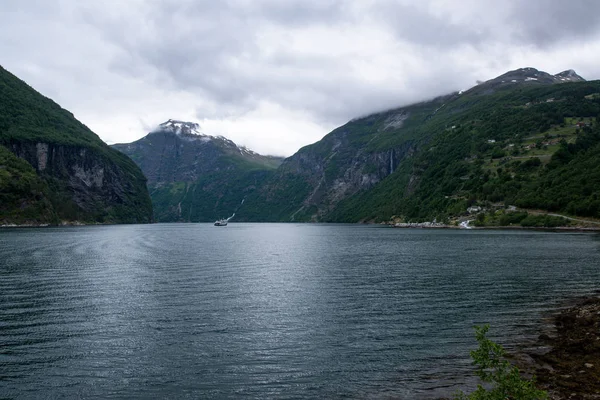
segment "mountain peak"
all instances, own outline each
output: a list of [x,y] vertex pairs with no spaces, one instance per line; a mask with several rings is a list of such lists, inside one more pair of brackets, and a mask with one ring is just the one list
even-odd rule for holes
[[194,135],[205,136],[200,131],[200,125],[197,123],[170,119],[165,122],[161,123],[154,131],[169,131],[174,133],[178,135]]
[[561,81],[571,81],[569,82],[585,81],[585,79],[580,76],[572,69],[568,69],[557,74],[554,76],[557,78]]
[[586,80],[578,75],[574,70],[570,69],[566,70],[555,75],[537,69],[532,67],[524,67],[507,72],[497,77],[484,82],[478,82],[478,85],[472,88],[473,91],[484,94],[490,94],[501,88],[509,88],[515,85],[520,85],[524,84],[529,85],[533,84],[538,85],[549,85],[572,82],[581,82]]
[[507,84],[524,83],[533,83],[550,84],[568,82],[586,81],[585,79],[578,75],[574,70],[570,69],[559,73],[555,75],[552,75],[546,72],[530,67],[526,67],[510,71],[486,82],[487,83],[503,83]]

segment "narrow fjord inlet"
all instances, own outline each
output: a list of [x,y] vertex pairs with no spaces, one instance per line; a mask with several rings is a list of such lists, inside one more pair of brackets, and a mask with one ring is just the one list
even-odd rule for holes
[[474,347],[472,325],[490,323],[499,342],[509,346],[537,335],[542,313],[575,296],[593,294],[600,279],[600,240],[597,235],[503,231],[408,230],[356,225],[232,224],[222,230],[209,224],[158,224],[119,226],[0,230],[0,393],[6,398],[39,398],[41,394],[54,398],[164,398],[174,396],[197,398],[429,398],[452,395],[455,389],[473,387],[468,351]]

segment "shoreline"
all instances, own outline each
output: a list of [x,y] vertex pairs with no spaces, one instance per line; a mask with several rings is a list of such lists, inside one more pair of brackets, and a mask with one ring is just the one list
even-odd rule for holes
[[466,227],[458,225],[450,225],[427,223],[404,223],[402,224],[385,224],[393,228],[406,229],[444,229],[467,230],[516,230],[535,231],[558,232],[596,232],[600,231],[600,227],[576,226],[548,227],[527,227],[511,225],[509,226],[474,226],[470,225]]
[[523,343],[518,346],[522,348],[512,354],[514,363],[526,376],[536,375],[536,385],[541,389],[548,391],[549,399],[600,399],[600,295],[596,295],[568,301],[540,319],[539,337],[532,343]]
[[0,228],[36,228],[57,227],[62,227],[85,226],[110,225],[116,225],[113,223],[108,223],[104,224],[100,223],[85,223],[78,221],[64,221],[59,224],[43,223],[33,223],[17,224],[11,223],[5,224],[1,224]]
[[[349,225],[383,225],[391,228],[408,229],[439,229],[462,230],[506,230],[525,231],[562,232],[585,233],[596,232],[600,232],[600,227],[580,226],[544,227],[526,227],[513,225],[507,226],[490,226],[452,225],[428,222],[420,223],[374,223],[356,222]],[[85,223],[78,221],[64,221],[59,224],[50,224],[46,223],[38,224],[33,223],[21,224],[15,224],[11,223],[5,224],[0,224],[0,228],[36,228],[59,227],[92,226],[125,225],[135,225],[135,223]],[[164,222],[167,224],[176,224],[180,223],[189,224],[195,224],[210,223],[209,222]],[[274,222],[283,224],[288,223],[297,224],[297,222]],[[261,222],[253,221],[251,222],[237,222],[240,223],[263,223]],[[142,223],[145,225],[157,224],[153,222],[151,223]],[[310,224],[316,222],[307,222]]]

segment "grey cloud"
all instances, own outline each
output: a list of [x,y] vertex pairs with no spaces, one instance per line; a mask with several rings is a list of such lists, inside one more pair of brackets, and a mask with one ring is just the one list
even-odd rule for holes
[[[258,28],[265,23],[300,26],[321,21],[334,25],[344,17],[341,2],[324,2],[311,5],[298,1],[283,3],[271,0],[236,6],[231,2],[219,3],[210,2],[174,3],[159,2],[138,11],[141,16],[138,20],[129,15],[102,15],[91,9],[84,13],[85,18],[128,54],[127,62],[120,58],[112,64],[118,71],[135,75],[142,67],[135,67],[139,63],[149,63],[159,72],[158,77],[166,75],[161,84],[168,82],[175,88],[199,92],[219,105],[219,109],[208,113],[210,117],[225,117],[250,111],[261,101],[270,101],[294,108],[309,111],[321,120],[338,120],[358,111],[363,103],[376,104],[387,98],[374,87],[370,88],[338,73],[337,69],[344,69],[347,61],[332,59],[326,56],[307,58],[290,53],[260,54],[257,33]],[[251,73],[235,68],[238,62],[256,65],[256,70]],[[249,4],[258,4],[256,8],[249,8]]]
[[[350,7],[347,1],[294,1],[261,0],[257,1],[183,1],[179,2],[157,1],[146,3],[133,14],[101,14],[94,10],[85,14],[86,19],[129,55],[132,64],[114,63],[124,73],[137,74],[141,67],[135,68],[136,63],[151,65],[157,72],[155,83],[198,93],[219,106],[212,110],[203,110],[205,117],[225,118],[250,112],[262,101],[270,101],[290,108],[308,111],[319,121],[339,121],[370,110],[383,108],[455,89],[456,78],[449,75],[447,66],[429,68],[444,77],[435,84],[408,80],[404,88],[374,86],[343,72],[353,60],[341,60],[326,56],[299,56],[281,49],[272,54],[262,54],[259,30],[270,25],[287,29],[303,28],[321,24],[334,27],[369,18],[394,33],[398,40],[411,44],[420,54],[397,55],[411,60],[428,58],[427,52],[452,52],[462,45],[472,46],[480,50],[490,43],[507,40],[481,23],[456,23],[446,16],[433,14],[426,8],[394,1],[381,1],[367,7]],[[500,25],[513,26],[508,35],[521,35],[526,42],[541,43],[551,39],[549,25],[562,35],[584,34],[598,17],[588,17],[582,10],[594,3],[582,0],[569,7],[566,22],[558,11],[565,5],[547,0],[543,7],[534,6],[537,2],[513,1],[509,21],[499,21]],[[587,28],[579,28],[579,17],[585,16]],[[244,70],[249,64],[253,70]],[[563,28],[555,29],[560,22]],[[490,64],[499,62],[491,59]]]
[[52,2],[41,0],[30,0],[26,2],[22,0],[4,0],[1,5],[1,9],[2,13],[8,15],[15,12],[25,11],[29,14],[33,14],[51,16],[55,15],[59,11],[57,7]]
[[507,22],[515,28],[515,37],[519,40],[541,47],[549,47],[553,45],[564,45],[571,41],[585,38],[600,33],[600,3],[596,0],[574,0],[570,1],[556,0],[540,0],[536,1],[521,1],[512,3],[512,10]]
[[[491,73],[501,73],[514,66],[513,54],[522,54],[531,47],[544,51],[591,40],[600,28],[600,3],[593,0],[552,1],[508,0],[504,2],[477,0],[415,2],[396,0],[358,1],[342,0],[209,0],[113,0],[80,2],[73,0],[7,0],[0,3],[0,12],[6,21],[0,28],[0,49],[3,59],[42,80],[55,81],[46,85],[48,95],[68,93],[73,103],[85,84],[103,94],[121,93],[111,80],[132,83],[126,97],[135,98],[135,90],[170,95],[183,93],[192,110],[198,108],[198,118],[232,119],[253,111],[265,103],[275,104],[286,110],[299,111],[322,126],[331,126],[360,115],[421,100],[474,84],[475,79],[489,79]],[[293,47],[292,40],[299,32],[303,34],[302,52]],[[343,52],[336,52],[335,46],[344,40],[348,36]],[[566,60],[564,69],[577,66]],[[380,53],[368,53],[370,44]],[[579,64],[597,68],[588,60]],[[76,77],[77,81],[64,82],[65,77]],[[93,99],[88,95],[86,105],[91,107]],[[365,37],[352,36],[356,31]],[[355,46],[354,39],[364,42]],[[98,61],[92,56],[97,50]]]
[[458,24],[451,21],[448,15],[435,15],[414,4],[400,4],[395,1],[384,1],[373,8],[373,13],[392,29],[398,38],[420,46],[445,49],[466,44],[476,46],[480,44],[491,37],[492,33],[477,24]]
[[489,0],[483,0],[472,3],[461,1],[460,6],[473,9],[469,20],[452,21],[452,8],[458,8],[458,3],[448,2],[443,13],[433,13],[425,2],[404,4],[391,0],[382,0],[374,5],[372,12],[393,29],[399,39],[423,46],[441,49],[455,48],[461,45],[468,45],[480,48],[495,43],[509,43],[513,45],[531,46],[543,48],[564,45],[570,41],[587,38],[600,33],[600,2],[593,0],[574,0],[567,2],[563,0],[504,0],[500,2]]
[[254,15],[260,18],[264,18],[285,26],[300,26],[327,23],[341,19],[343,17],[349,17],[348,2],[340,0],[321,0],[316,2],[312,2],[303,0],[291,0],[287,1],[273,0],[262,0],[254,3]]
[[[315,2],[262,0],[255,2],[154,2],[141,11],[140,21],[132,20],[127,15],[107,20],[94,14],[88,16],[89,20],[138,60],[150,64],[166,77],[162,82],[169,82],[178,89],[195,91],[218,103],[223,116],[246,112],[253,109],[260,100],[276,102],[286,106],[309,111],[321,120],[337,121],[377,105],[383,107],[393,101],[402,101],[406,96],[391,93],[392,89],[371,86],[343,73],[352,60],[338,60],[326,56],[309,58],[282,51],[269,55],[261,54],[258,30],[266,24],[292,28],[324,23],[334,27],[361,17],[361,12],[371,15],[395,31],[399,37],[414,44],[442,48],[463,43],[476,43],[485,40],[486,35],[466,26],[452,24],[413,6],[383,1],[378,7],[351,10],[348,2],[336,1]],[[237,69],[235,65],[241,62],[257,66],[253,73]]]
[[107,39],[124,50],[132,64],[127,65],[116,59],[112,66],[125,73],[135,74],[140,70],[135,64],[146,63],[152,66],[159,72],[156,83],[164,84],[169,83],[173,87],[179,89],[199,89],[215,101],[227,103],[245,101],[247,94],[242,85],[238,86],[227,64],[232,60],[246,53],[254,53],[253,42],[254,29],[248,25],[245,19],[228,3],[222,3],[197,1],[173,3],[165,2],[155,2],[147,4],[139,11],[140,15],[105,15],[96,13],[95,10],[86,10],[82,16],[106,35]]

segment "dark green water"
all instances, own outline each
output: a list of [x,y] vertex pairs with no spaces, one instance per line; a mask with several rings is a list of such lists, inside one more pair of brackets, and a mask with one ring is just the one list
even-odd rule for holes
[[492,337],[507,345],[535,335],[541,315],[564,300],[594,292],[600,288],[600,242],[599,235],[509,231],[408,230],[349,225],[231,224],[223,229],[206,224],[181,224],[0,230],[0,398],[376,398],[431,398],[474,383],[465,378],[470,368],[468,350],[474,347],[473,324],[492,323]]

